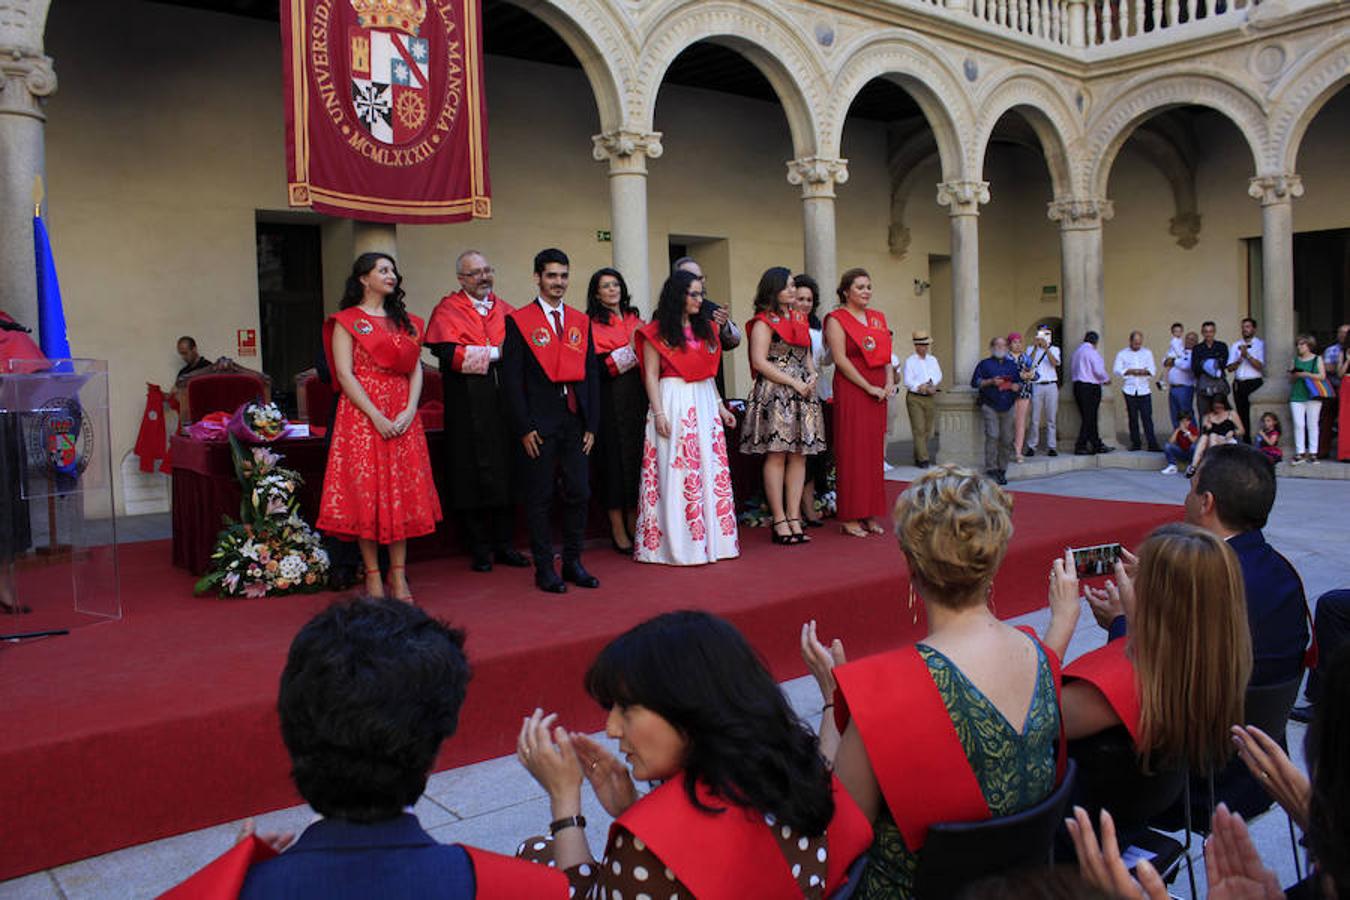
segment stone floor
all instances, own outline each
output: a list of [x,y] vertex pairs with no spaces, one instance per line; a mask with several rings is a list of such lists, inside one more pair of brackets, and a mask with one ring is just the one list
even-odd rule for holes
[[[513,852],[521,839],[544,831],[549,820],[547,798],[510,756],[436,774],[415,810],[424,825],[440,840],[465,842],[500,852]],[[165,890],[226,849],[238,831],[238,823],[229,823],[125,849],[0,884],[0,898],[148,898]],[[1311,598],[1328,589],[1350,585],[1350,559],[1344,552],[1343,536],[1333,530],[1333,514],[1350,506],[1350,484],[1282,478],[1267,536],[1299,569]],[[1184,478],[1163,476],[1150,465],[1145,471],[1113,467],[1078,469],[1015,484],[1013,489],[1070,496],[1180,504],[1188,488]],[[1251,827],[1261,854],[1286,886],[1296,879],[1284,815],[1277,810],[1258,819]],[[782,686],[801,715],[817,723],[822,701],[810,678],[798,678]],[[305,806],[258,815],[261,831],[302,829],[314,814]],[[1099,645],[1104,638],[1086,610],[1069,652],[1070,658]],[[593,850],[600,851],[609,820],[588,793],[585,804]],[[1289,737],[1301,766],[1304,727],[1291,723]],[[1043,610],[1017,620],[1041,628],[1049,614]],[[138,532],[156,536],[154,518],[146,517],[137,523]],[[1184,873],[1171,890],[1179,897],[1190,897]],[[903,466],[890,472],[890,478],[911,479],[917,471]],[[1203,867],[1196,849],[1197,875],[1203,888]],[[1109,454],[1127,461],[1147,454]]]

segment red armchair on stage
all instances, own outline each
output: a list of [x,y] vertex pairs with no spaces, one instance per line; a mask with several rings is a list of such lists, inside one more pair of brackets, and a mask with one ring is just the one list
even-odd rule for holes
[[[322,429],[326,428],[336,401],[336,393],[330,385],[318,377],[315,369],[309,369],[295,375],[298,421],[310,423],[312,431],[315,427]],[[442,429],[444,422],[443,391],[440,371],[423,363],[423,384],[419,405],[419,413],[424,428],[430,430]]]
[[180,427],[184,427],[213,412],[233,413],[244,402],[261,399],[264,403],[271,400],[271,381],[265,374],[236,366],[227,370],[205,370],[180,379],[176,386],[180,405]]

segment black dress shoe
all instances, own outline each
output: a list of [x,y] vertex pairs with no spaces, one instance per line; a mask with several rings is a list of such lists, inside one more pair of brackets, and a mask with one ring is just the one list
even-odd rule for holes
[[550,570],[536,570],[535,577],[535,584],[540,590],[551,593],[562,594],[567,592],[567,586],[555,571]]
[[1292,708],[1289,714],[1289,719],[1293,721],[1305,724],[1311,723],[1314,716],[1315,709],[1313,704],[1309,703],[1304,705],[1296,706]]
[[1139,445],[1132,445],[1128,448],[1130,452],[1138,452],[1143,448]]
[[516,550],[509,548],[499,548],[494,553],[495,561],[500,564],[515,568],[522,568],[529,567],[532,563],[528,558]]
[[487,555],[475,555],[472,561],[471,566],[472,571],[483,573],[491,572],[493,568],[492,558]]
[[931,463],[927,460],[923,460],[921,461],[916,461],[915,464],[916,467],[922,469],[926,469],[930,467]]
[[995,481],[1001,486],[1006,486],[1008,483],[1005,470],[995,470]]
[[1097,454],[1103,454],[1111,452],[1116,448],[1108,446],[1102,445],[1096,448],[1094,452]]
[[1032,448],[1024,448],[1023,453],[1023,458],[1030,458],[1036,456],[1036,451]]
[[1046,454],[1050,457],[1058,457],[1057,449],[1051,448],[1046,451]]
[[1162,448],[1156,444],[1153,444],[1148,447],[1149,452],[1159,453],[1163,452]]
[[599,587],[599,579],[589,573],[578,560],[570,563],[564,563],[562,567],[562,578],[575,584],[579,587],[591,589]]

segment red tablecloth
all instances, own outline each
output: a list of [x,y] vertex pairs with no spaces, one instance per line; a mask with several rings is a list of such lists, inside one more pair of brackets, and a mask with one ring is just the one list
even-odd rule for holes
[[[179,434],[171,438],[172,468],[172,562],[198,576],[207,571],[212,550],[225,518],[239,520],[241,489],[235,473],[229,444],[225,441],[199,441]],[[298,472],[304,480],[299,496],[302,515],[312,524],[318,511],[327,454],[325,440],[319,436],[278,441],[271,447],[283,455],[282,465]],[[443,521],[436,533],[410,542],[409,552],[413,557],[435,555],[448,551],[451,544],[450,527]],[[427,431],[428,444],[432,459],[440,459],[442,431]]]

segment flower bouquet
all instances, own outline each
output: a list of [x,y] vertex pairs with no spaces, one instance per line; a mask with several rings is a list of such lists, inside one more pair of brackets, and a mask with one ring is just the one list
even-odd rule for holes
[[230,441],[242,490],[240,522],[228,522],[218,536],[212,555],[210,571],[194,586],[198,595],[214,590],[218,595],[255,597],[322,590],[326,585],[329,560],[318,533],[300,516],[297,492],[303,481],[298,473],[280,466],[281,455],[259,446],[245,448],[232,431]]
[[284,415],[275,403],[262,403],[251,401],[240,406],[231,418],[229,424],[229,433],[241,442],[251,444],[268,443],[282,436],[288,423]]

